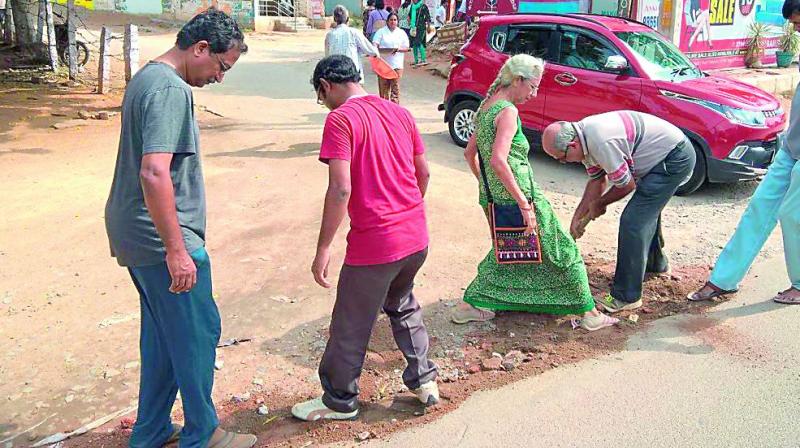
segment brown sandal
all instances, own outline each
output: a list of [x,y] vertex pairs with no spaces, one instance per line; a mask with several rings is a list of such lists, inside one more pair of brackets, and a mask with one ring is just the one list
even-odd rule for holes
[[[703,287],[687,296],[687,300],[695,302],[712,300],[717,297],[720,297],[738,292],[738,290],[724,290],[718,287],[709,281],[705,283]],[[705,289],[707,287],[711,289],[711,292],[701,293],[701,291]]]
[[773,299],[776,303],[791,305],[796,305],[800,304],[800,296],[789,297],[785,294],[793,290],[797,291],[797,288],[792,287],[784,291],[778,293]]
[[179,441],[181,432],[182,432],[183,428],[183,426],[177,424],[173,424],[173,430],[170,436],[164,444],[164,446],[172,444]]

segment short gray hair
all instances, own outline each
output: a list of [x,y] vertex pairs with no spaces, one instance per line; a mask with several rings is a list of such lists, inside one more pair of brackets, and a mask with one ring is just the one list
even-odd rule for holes
[[335,24],[344,24],[348,22],[349,18],[349,13],[345,6],[341,5],[336,5],[333,11],[333,16]]
[[564,121],[560,121],[556,123],[559,125],[559,129],[554,138],[553,145],[555,149],[566,153],[568,148],[569,143],[573,141],[577,136],[577,131],[572,123]]

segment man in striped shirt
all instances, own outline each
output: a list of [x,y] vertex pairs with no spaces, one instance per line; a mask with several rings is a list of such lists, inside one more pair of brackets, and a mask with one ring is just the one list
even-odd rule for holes
[[662,251],[661,212],[680,185],[689,179],[694,168],[696,156],[692,144],[677,127],[655,116],[633,111],[615,111],[587,117],[579,122],[556,122],[547,127],[543,134],[543,147],[550,156],[562,162],[583,162],[590,178],[570,226],[570,232],[576,239],[581,237],[587,223],[605,214],[607,206],[634,193],[623,212],[620,221],[616,270],[611,292],[599,303],[609,312],[637,309],[641,306],[642,281],[646,272],[662,273],[668,271],[668,260]]

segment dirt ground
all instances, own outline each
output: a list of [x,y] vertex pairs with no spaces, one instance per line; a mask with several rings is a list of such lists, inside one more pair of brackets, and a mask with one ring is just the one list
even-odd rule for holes
[[[706,278],[709,266],[732,231],[756,184],[710,185],[691,197],[674,199],[664,212],[665,234],[674,272],[646,281],[646,306],[618,327],[590,334],[572,328],[568,320],[506,312],[488,324],[456,326],[448,318],[489,247],[484,220],[476,203],[477,186],[435,107],[441,100],[446,80],[420,70],[407,70],[402,87],[404,104],[414,113],[426,143],[433,176],[427,200],[432,251],[416,286],[432,339],[432,358],[441,367],[443,404],[428,410],[421,409],[399,380],[404,361],[395,351],[387,322],[378,321],[361,381],[363,413],[359,421],[342,423],[299,423],[288,415],[292,404],[320,393],[316,369],[325,341],[334,292],[317,287],[309,272],[320,219],[327,171],[316,159],[325,111],[316,105],[308,80],[314,62],[321,57],[323,32],[298,35],[278,34],[250,36],[251,52],[240,61],[222,85],[197,92],[209,210],[208,245],[214,264],[215,293],[223,319],[223,340],[234,338],[250,340],[219,349],[214,397],[225,428],[258,432],[261,446],[301,446],[384,436],[392,431],[434,419],[455,407],[475,391],[494,387],[568,363],[623,349],[626,338],[654,319],[676,313],[701,313],[704,307],[687,305],[683,297]],[[118,75],[111,95],[94,95],[94,81],[89,69],[76,87],[47,75],[25,71],[0,72],[0,333],[0,447],[24,446],[57,432],[67,432],[135,404],[138,379],[138,300],[126,272],[109,257],[102,213],[116,157],[119,117],[74,121],[80,112],[119,111],[123,85]],[[604,293],[613,272],[617,220],[624,204],[618,204],[602,219],[592,224],[579,244],[586,257],[594,292]],[[536,177],[564,223],[580,197],[585,178],[578,167],[565,167],[536,153],[532,158]],[[134,411],[66,443],[70,447],[124,447]],[[142,35],[143,58],[152,58],[171,44],[173,33],[151,22],[152,30]],[[339,232],[332,268],[342,262],[345,231]],[[769,240],[764,256],[781,250],[778,232]],[[510,371],[490,369],[492,356],[504,358]],[[373,75],[367,75],[367,90],[376,91]],[[255,411],[263,404],[270,409],[265,417]]]

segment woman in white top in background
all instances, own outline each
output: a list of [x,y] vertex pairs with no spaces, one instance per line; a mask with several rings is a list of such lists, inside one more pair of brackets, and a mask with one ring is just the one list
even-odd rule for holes
[[447,0],[441,0],[440,4],[436,9],[434,20],[434,26],[437,30],[446,24],[446,19],[447,21],[446,14],[447,16],[446,10]]
[[355,29],[348,26],[349,16],[348,10],[343,5],[337,5],[333,11],[333,15],[335,26],[327,34],[325,40],[325,55],[344,55],[349,57],[355,64],[359,71],[361,77],[360,82],[364,84],[364,74],[361,59],[361,55],[378,57],[379,55],[377,48],[369,42],[360,30]]
[[388,80],[378,77],[379,90],[381,98],[389,100],[395,103],[399,104],[400,91],[400,81],[404,66],[404,53],[408,52],[410,46],[408,37],[404,31],[398,26],[399,21],[397,13],[391,13],[388,17],[387,22],[387,26],[377,31],[373,38],[373,43],[379,50],[385,60],[398,75],[397,79]]

